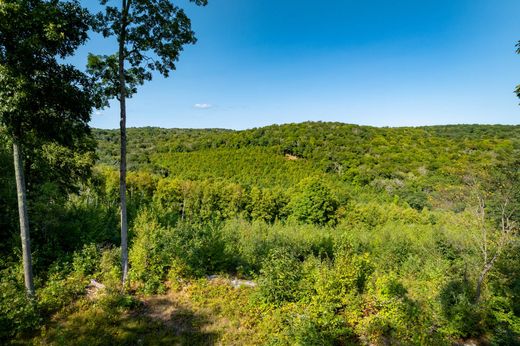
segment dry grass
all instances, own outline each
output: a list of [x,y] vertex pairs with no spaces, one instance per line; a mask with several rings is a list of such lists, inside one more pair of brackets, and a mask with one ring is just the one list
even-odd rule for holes
[[252,289],[247,287],[233,288],[226,279],[217,279],[211,280],[201,279],[187,284],[162,295],[136,297],[130,304],[102,294],[95,300],[85,297],[55,315],[50,323],[43,328],[40,335],[30,340],[25,340],[22,344],[45,345],[222,345],[255,345],[262,342],[254,337],[257,316],[249,303]]

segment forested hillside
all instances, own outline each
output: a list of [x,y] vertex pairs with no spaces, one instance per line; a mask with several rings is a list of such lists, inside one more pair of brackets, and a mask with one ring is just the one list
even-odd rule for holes
[[[83,344],[99,344],[102,339],[118,344],[196,344],[347,345],[354,344],[451,345],[468,341],[501,345],[520,344],[520,246],[517,233],[520,220],[520,126],[488,125],[462,125],[404,128],[382,128],[335,123],[307,122],[244,130],[135,128],[128,130],[128,179],[130,238],[130,287],[123,294],[120,285],[118,210],[118,130],[93,130],[98,149],[86,142],[84,154],[73,156],[57,147],[34,148],[43,162],[27,161],[30,209],[38,302],[26,302],[20,268],[15,191],[7,139],[0,148],[0,222],[1,232],[0,341],[60,344],[61,340],[77,340]],[[95,294],[85,290],[91,279],[105,286]]]
[[[223,180],[241,185],[245,188],[258,187],[262,188],[293,187],[307,177],[318,176],[339,188],[363,187],[392,196],[399,196],[419,210],[434,205],[443,206],[451,198],[450,191],[465,185],[464,176],[477,175],[490,167],[514,161],[520,147],[520,127],[499,125],[461,125],[407,128],[380,128],[334,123],[303,123],[299,124],[277,125],[242,131],[214,130],[171,130],[151,128],[131,129],[129,137],[130,152],[129,165],[133,171],[145,171],[162,178],[167,177],[193,181],[210,180]],[[103,166],[116,167],[118,151],[117,131],[97,130],[99,164]]]

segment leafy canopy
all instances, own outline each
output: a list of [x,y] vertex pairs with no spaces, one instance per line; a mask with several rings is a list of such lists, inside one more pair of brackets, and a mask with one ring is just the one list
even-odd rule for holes
[[20,140],[29,140],[27,134],[31,133],[40,140],[54,140],[61,144],[71,145],[76,137],[87,133],[91,110],[94,103],[90,80],[82,73],[71,65],[62,64],[57,60],[72,55],[76,48],[85,42],[91,21],[91,15],[75,1],[71,2],[32,0],[5,0],[0,3],[0,82],[3,86],[0,90],[0,124],[4,126],[10,134]]
[[[124,72],[126,92],[125,96],[130,97],[137,92],[137,86],[152,79],[152,71],[157,71],[166,78],[170,71],[177,69],[175,65],[185,44],[194,44],[196,39],[191,28],[191,22],[183,10],[168,0],[132,0],[124,1],[122,7],[108,6],[109,0],[100,0],[101,5],[107,6],[105,12],[97,14],[95,29],[105,37],[115,36],[120,44],[122,43],[124,61],[130,65]],[[120,91],[119,70],[119,54],[107,55],[96,55],[90,54],[88,58],[88,71],[101,82],[98,87],[102,94],[108,99],[119,96]],[[208,0],[189,0],[197,5],[206,5]]]

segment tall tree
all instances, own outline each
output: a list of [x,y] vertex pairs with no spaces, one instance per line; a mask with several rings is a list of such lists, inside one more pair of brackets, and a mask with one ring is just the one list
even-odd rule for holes
[[[520,98],[520,84],[516,86],[515,90],[516,96]],[[519,54],[520,54],[520,40],[519,40],[516,45],[516,53]]]
[[34,294],[29,228],[29,222],[25,184],[23,147],[30,143],[40,145],[46,142],[54,142],[64,145],[72,145],[76,138],[89,132],[88,124],[94,100],[89,90],[90,81],[85,75],[70,65],[62,64],[57,60],[72,55],[77,47],[86,41],[92,16],[75,1],[43,0],[1,0],[0,5],[0,91],[0,125],[4,126],[12,142],[20,226],[25,284],[29,296]]
[[488,275],[498,261],[511,246],[518,241],[517,237],[520,215],[520,183],[519,162],[514,160],[499,165],[481,174],[480,181],[475,178],[471,181],[472,194],[474,195],[476,203],[475,214],[472,220],[476,233],[474,237],[475,244],[481,255],[481,264],[476,285],[475,303],[481,300],[482,289]]
[[[126,199],[126,100],[137,92],[137,86],[151,80],[153,71],[157,71],[165,77],[176,68],[175,64],[185,44],[195,44],[196,39],[191,28],[191,22],[183,10],[168,0],[120,0],[120,6],[108,6],[109,0],[100,0],[101,5],[105,6],[105,11],[97,15],[97,29],[105,37],[114,36],[117,40],[118,46],[117,53],[107,56],[89,55],[88,69],[100,82],[97,86],[106,99],[116,98],[119,102],[120,108],[120,187],[122,274],[122,282],[124,287],[128,272],[128,229]],[[189,0],[200,6],[207,5],[207,0]]]

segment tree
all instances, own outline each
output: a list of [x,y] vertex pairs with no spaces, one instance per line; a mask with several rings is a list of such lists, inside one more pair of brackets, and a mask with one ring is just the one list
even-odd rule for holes
[[489,176],[481,178],[479,182],[473,178],[472,187],[476,202],[475,214],[476,230],[475,243],[481,255],[481,265],[476,284],[475,303],[480,301],[483,285],[489,273],[506,250],[517,240],[516,235],[520,218],[520,173],[518,169],[519,163],[514,161],[513,163],[503,164],[489,171]]
[[4,127],[12,143],[16,183],[25,284],[28,294],[34,295],[25,177],[23,149],[24,145],[41,145],[46,142],[54,142],[64,146],[73,145],[76,139],[88,133],[89,129],[88,124],[94,100],[90,91],[90,81],[85,75],[70,65],[62,64],[57,61],[71,55],[77,47],[86,41],[91,18],[88,12],[76,2],[65,2],[57,0],[3,0],[0,4],[0,88],[0,125]]
[[[515,87],[515,92],[518,98],[519,97],[520,99],[520,85],[517,85],[516,89]],[[519,40],[516,45],[516,53],[519,54],[520,54],[520,40]]]
[[[118,43],[117,53],[109,56],[89,55],[88,68],[90,72],[99,81],[98,90],[105,96],[105,100],[115,98],[119,101],[120,109],[120,190],[121,224],[122,281],[124,287],[128,272],[128,262],[126,188],[126,99],[137,92],[137,87],[152,79],[152,72],[157,71],[165,77],[176,68],[175,64],[184,45],[196,43],[194,33],[191,29],[191,22],[182,9],[167,0],[121,0],[120,7],[107,5],[110,0],[100,0],[101,5],[105,6],[105,11],[97,15],[97,31],[101,33],[106,37],[114,36]],[[189,0],[197,5],[206,5],[208,0]]]
[[301,193],[297,195],[292,202],[293,215],[298,221],[320,225],[324,225],[336,222],[336,214],[339,204],[337,200],[330,189],[318,179],[314,178],[304,179],[300,185],[302,189]]

